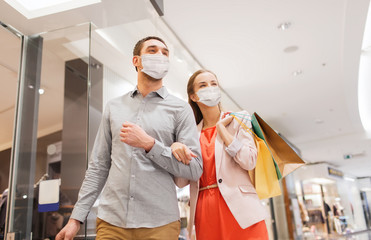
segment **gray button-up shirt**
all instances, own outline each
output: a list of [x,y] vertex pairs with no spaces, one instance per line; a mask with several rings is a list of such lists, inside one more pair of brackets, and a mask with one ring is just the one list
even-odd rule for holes
[[[125,228],[155,227],[164,225],[179,219],[179,214],[174,177],[181,177],[197,181],[202,173],[202,161],[198,135],[192,110],[186,102],[168,93],[164,86],[157,91],[150,93],[144,98],[137,88],[131,92],[108,102],[105,109],[92,152],[87,172],[79,194],[79,198],[74,208],[71,218],[84,221],[98,196],[104,186],[98,209],[98,217],[113,225]],[[143,128],[146,133],[155,138],[155,144],[147,154],[143,148],[132,147],[120,141],[120,130],[125,120],[134,123]],[[170,146],[175,141],[181,142],[188,146],[198,157],[192,159],[189,166],[177,161],[172,154]]]

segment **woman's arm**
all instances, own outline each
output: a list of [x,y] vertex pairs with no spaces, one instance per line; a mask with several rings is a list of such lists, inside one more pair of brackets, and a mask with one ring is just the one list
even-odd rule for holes
[[[218,122],[217,127],[218,133],[222,139],[226,147],[225,150],[243,169],[247,170],[251,170],[255,168],[257,156],[257,151],[254,139],[250,133],[245,130],[240,126],[237,133],[235,137],[227,131],[226,126],[232,122],[233,118],[234,117],[230,116]],[[248,125],[248,121],[247,123],[246,120],[244,124]]]
[[232,116],[229,116],[221,120],[216,124],[217,132],[219,134],[223,141],[226,146],[229,146],[233,141],[234,137],[227,131],[226,126],[230,124],[232,122],[233,118]]

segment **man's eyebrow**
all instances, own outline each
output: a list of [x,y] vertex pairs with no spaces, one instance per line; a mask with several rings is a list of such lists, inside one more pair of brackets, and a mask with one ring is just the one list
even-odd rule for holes
[[[155,45],[151,45],[146,47],[148,48],[146,49],[151,48],[161,48],[159,46]],[[169,52],[169,51],[165,46],[163,49],[164,51]]]

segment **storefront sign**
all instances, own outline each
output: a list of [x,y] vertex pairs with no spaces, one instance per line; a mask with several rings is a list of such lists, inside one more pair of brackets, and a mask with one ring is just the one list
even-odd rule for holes
[[328,168],[328,172],[330,176],[333,176],[343,178],[343,174],[344,175],[342,171],[329,167]]

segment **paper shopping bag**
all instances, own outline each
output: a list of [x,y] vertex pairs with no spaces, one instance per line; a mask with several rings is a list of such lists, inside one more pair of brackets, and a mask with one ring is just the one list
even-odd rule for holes
[[231,114],[236,121],[248,132],[253,136],[257,149],[257,156],[256,165],[253,170],[248,171],[248,173],[257,193],[258,197],[261,199],[271,198],[276,196],[281,195],[281,191],[277,175],[276,170],[272,156],[264,140],[260,138],[245,125],[242,121],[238,119],[235,115]]
[[249,175],[253,177],[254,181],[254,185],[259,198],[264,199],[273,197],[281,195],[281,191],[278,178],[276,172],[275,166],[271,155],[269,151],[267,146],[263,140],[256,136],[255,140],[258,152],[256,166],[252,171],[249,171]]
[[297,154],[277,133],[255,112],[252,117],[252,123],[254,132],[266,142],[270,152],[278,168],[276,168],[277,172],[277,175],[279,179],[286,176],[293,171],[301,166],[305,165],[305,163]]

